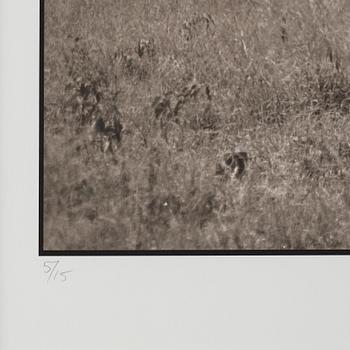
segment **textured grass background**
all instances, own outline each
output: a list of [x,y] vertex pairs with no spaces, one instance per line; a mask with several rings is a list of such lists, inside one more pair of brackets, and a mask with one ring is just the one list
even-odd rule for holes
[[[346,0],[294,0],[229,0],[138,1],[114,0],[45,0],[45,17],[44,249],[131,249],[350,249],[350,87],[349,83],[350,3]],[[122,144],[113,156],[106,157],[92,145],[87,136],[92,117],[91,108],[99,98],[107,123],[115,105],[121,111],[124,128]],[[210,102],[202,91],[183,105],[176,122],[170,121],[165,126],[156,122],[152,105],[155,97],[180,91],[195,79],[197,83],[210,88],[212,98]],[[236,145],[244,145],[250,157],[246,174],[240,182],[215,177],[215,165],[220,156]],[[154,40],[154,53],[140,58],[136,52],[139,39]]]

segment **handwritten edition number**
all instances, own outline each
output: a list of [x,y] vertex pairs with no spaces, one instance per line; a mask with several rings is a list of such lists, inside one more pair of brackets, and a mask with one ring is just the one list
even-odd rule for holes
[[54,280],[57,280],[63,282],[67,281],[67,275],[73,270],[70,270],[62,271],[59,266],[60,262],[61,261],[58,260],[54,261],[46,261],[43,263],[43,267],[44,273],[48,275],[47,282]]

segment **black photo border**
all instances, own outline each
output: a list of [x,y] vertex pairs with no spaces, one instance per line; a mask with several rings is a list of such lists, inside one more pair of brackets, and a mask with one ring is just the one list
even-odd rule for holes
[[284,256],[288,255],[295,256],[319,256],[350,255],[350,249],[342,249],[336,250],[329,249],[282,250],[213,250],[122,250],[44,250],[44,234],[43,230],[44,216],[43,212],[44,190],[44,58],[44,29],[45,25],[44,21],[45,5],[44,7],[45,0],[40,0],[40,30],[39,34],[40,38],[39,47],[39,101],[39,226],[39,256]]

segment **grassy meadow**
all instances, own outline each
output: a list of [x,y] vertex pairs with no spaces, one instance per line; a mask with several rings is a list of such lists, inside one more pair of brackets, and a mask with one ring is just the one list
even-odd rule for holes
[[[44,89],[44,250],[153,250],[176,249],[186,250],[209,249],[350,249],[350,1],[344,0],[45,0]],[[105,154],[88,137],[94,116],[99,113],[108,124],[117,108],[123,128],[121,144],[111,153]],[[238,145],[247,151],[249,158],[245,175],[240,180],[215,176],[215,166],[223,154]],[[194,84],[198,90],[184,98],[179,95]]]

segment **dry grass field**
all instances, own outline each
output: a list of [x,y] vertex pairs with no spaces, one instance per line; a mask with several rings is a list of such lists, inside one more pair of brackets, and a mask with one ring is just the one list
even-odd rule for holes
[[[152,250],[177,249],[186,250],[209,249],[350,249],[350,20],[350,1],[343,0],[45,0],[44,89],[44,250]],[[244,149],[249,157],[242,178],[216,174],[216,165],[223,155],[238,146]],[[124,127],[117,137],[109,136],[106,129],[113,129],[113,119]],[[106,126],[100,134],[92,131],[98,117]]]

